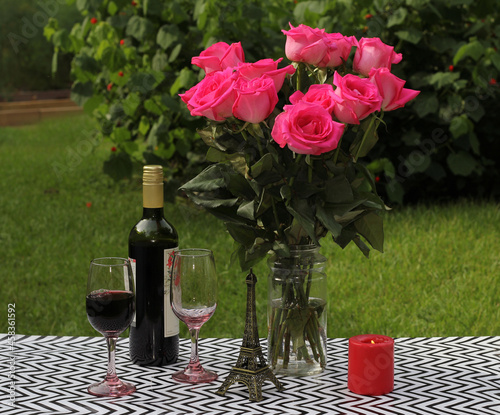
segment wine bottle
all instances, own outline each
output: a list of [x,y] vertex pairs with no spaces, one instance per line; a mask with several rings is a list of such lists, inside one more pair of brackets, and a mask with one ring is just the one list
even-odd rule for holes
[[162,366],[176,362],[178,356],[179,338],[179,321],[172,311],[170,303],[170,255],[178,246],[178,236],[174,227],[164,218],[163,203],[163,171],[162,166],[154,165],[146,165],[143,169],[143,215],[141,219],[131,230],[129,236],[129,256],[131,261],[136,287],[136,314],[130,328],[129,340],[130,350],[130,358],[134,363],[145,366]]

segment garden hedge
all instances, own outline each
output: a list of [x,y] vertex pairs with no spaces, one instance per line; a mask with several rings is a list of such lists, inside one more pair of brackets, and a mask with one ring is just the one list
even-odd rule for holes
[[99,122],[100,132],[110,140],[110,156],[103,170],[117,179],[132,176],[143,163],[159,163],[165,166],[172,189],[198,171],[203,164],[205,148],[195,131],[204,121],[190,116],[177,95],[195,84],[203,75],[191,62],[191,58],[216,41],[241,42],[248,62],[264,58],[284,57],[284,37],[281,30],[300,23],[358,37],[379,37],[404,55],[403,63],[393,66],[393,73],[407,81],[406,87],[423,91],[415,101],[402,110],[385,114],[386,129],[380,128],[379,144],[368,167],[376,174],[381,192],[390,204],[418,201],[427,198],[498,195],[498,161],[500,133],[495,123],[499,109],[497,80],[500,69],[500,23],[496,0],[366,0],[351,1],[243,0],[75,0],[74,4],[82,16],[70,31],[60,27],[56,18],[50,19],[45,29],[45,35],[54,46],[55,53],[72,53],[72,98]]

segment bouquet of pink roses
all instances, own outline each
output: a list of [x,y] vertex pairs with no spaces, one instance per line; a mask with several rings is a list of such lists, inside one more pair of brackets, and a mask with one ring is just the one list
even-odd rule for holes
[[[403,56],[377,38],[357,39],[301,25],[282,32],[286,35],[285,54],[292,64],[279,68],[280,60],[264,59],[251,64],[246,62],[241,44],[216,43],[191,61],[205,71],[204,79],[180,96],[192,115],[205,117],[208,121],[207,128],[198,132],[209,147],[207,158],[212,164],[182,188],[193,201],[224,221],[238,247],[235,252],[243,269],[247,269],[271,251],[280,258],[290,258],[290,247],[297,245],[319,245],[320,239],[330,233],[337,244],[344,247],[352,241],[368,256],[369,249],[362,237],[375,249],[383,251],[383,221],[378,213],[387,208],[377,193],[373,176],[359,158],[367,155],[378,139],[377,130],[384,112],[399,108],[418,95],[418,91],[404,88],[405,82],[391,73],[391,65],[401,61]],[[284,369],[293,355],[298,360],[325,368],[326,328],[321,324],[325,306],[308,295],[314,269],[312,262],[292,259],[280,263],[292,263],[298,272],[285,270],[281,298],[270,312],[268,349],[272,367],[276,368],[279,358]]]
[[[366,254],[368,249],[360,234],[375,248],[382,251],[383,236],[381,220],[376,211],[386,209],[383,201],[378,197],[373,179],[358,158],[366,155],[378,139],[376,131],[384,112],[400,108],[418,95],[419,91],[404,88],[405,82],[391,73],[391,65],[401,61],[403,56],[377,38],[353,38],[302,25],[290,29],[282,32],[286,35],[285,54],[292,64],[279,68],[281,60],[263,59],[253,63],[246,63],[241,43],[215,43],[191,61],[205,71],[205,77],[196,85],[180,96],[193,116],[202,116],[208,120],[208,127],[199,133],[210,148],[206,158],[215,163],[182,187],[184,191],[197,203],[225,221],[229,232],[239,245],[237,253],[244,269],[272,250],[286,255],[288,246],[306,241],[319,244],[319,239],[330,232],[337,243],[343,247],[353,240]],[[352,57],[352,70],[347,70]]]

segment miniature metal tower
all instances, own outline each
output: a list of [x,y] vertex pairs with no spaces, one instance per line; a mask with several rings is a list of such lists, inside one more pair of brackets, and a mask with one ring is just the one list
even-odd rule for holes
[[250,273],[246,276],[247,292],[247,303],[245,329],[239,356],[236,364],[231,370],[227,377],[216,393],[223,396],[232,384],[238,382],[243,383],[248,387],[249,393],[249,400],[254,401],[258,401],[262,400],[262,384],[267,380],[272,381],[280,392],[284,389],[283,385],[277,379],[271,369],[267,364],[262,352],[259,340],[258,327],[256,317],[255,286],[257,279],[250,268]]

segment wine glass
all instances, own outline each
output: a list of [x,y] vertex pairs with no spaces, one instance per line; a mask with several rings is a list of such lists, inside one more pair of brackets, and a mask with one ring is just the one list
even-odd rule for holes
[[116,376],[115,363],[115,353],[117,338],[131,324],[135,311],[135,299],[133,277],[131,265],[128,259],[113,257],[98,258],[91,261],[88,277],[86,297],[86,310],[88,319],[93,328],[102,334],[106,339],[108,351],[108,366],[107,373],[103,381],[88,386],[88,392],[97,396],[107,396],[114,397],[128,395],[134,392],[137,388],[132,384],[122,381]]
[[203,368],[199,360],[198,351],[198,337],[200,328],[214,313],[217,305],[216,301],[217,293],[217,280],[214,257],[212,251],[207,249],[181,249],[173,252],[173,262],[170,294],[172,310],[177,317],[187,325],[191,338],[191,348],[190,361],[186,368],[175,373],[171,376],[177,381],[194,384],[214,381],[218,377],[217,373]]

